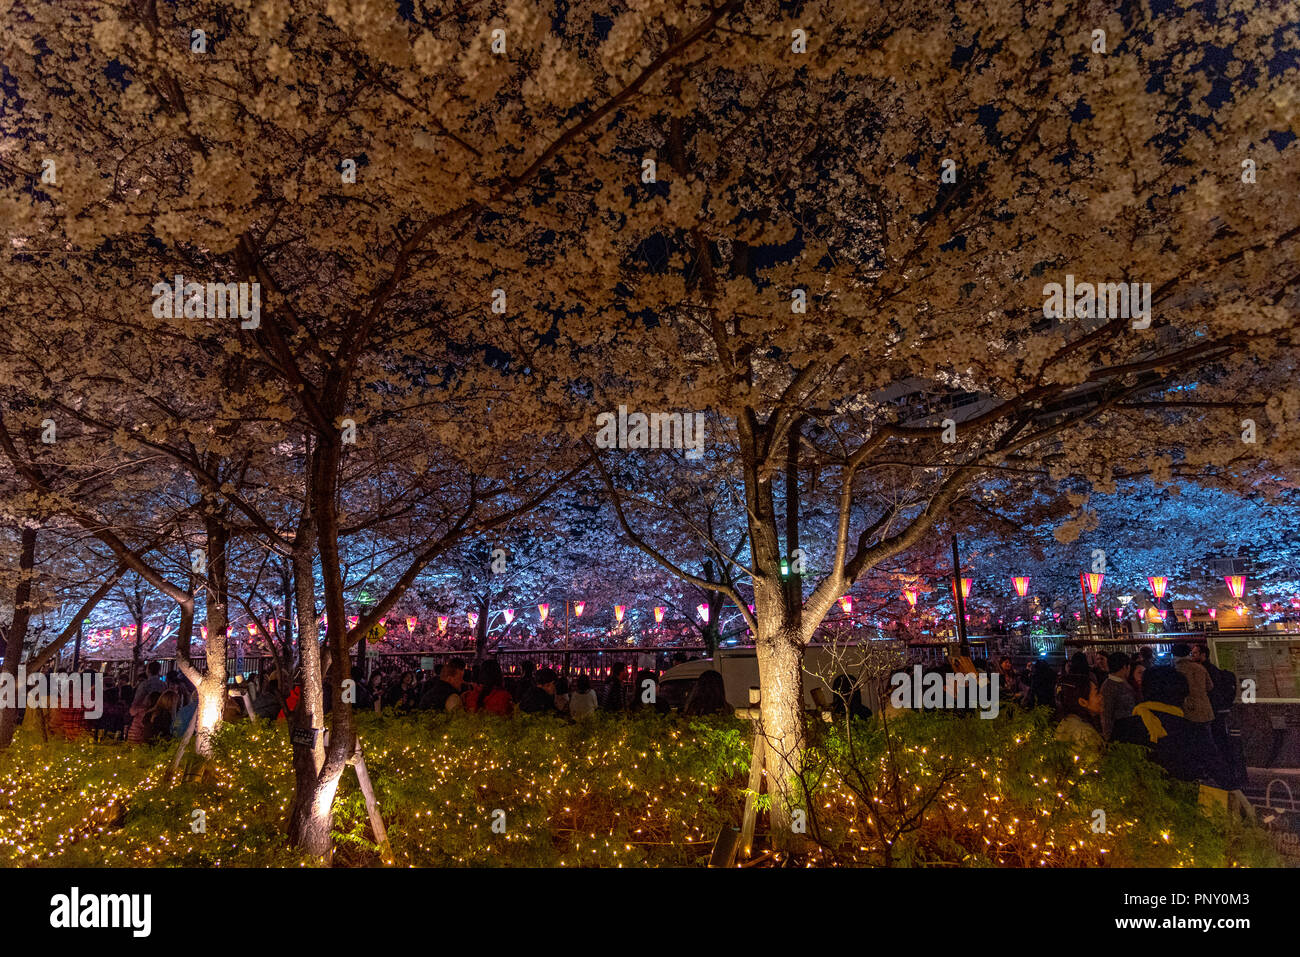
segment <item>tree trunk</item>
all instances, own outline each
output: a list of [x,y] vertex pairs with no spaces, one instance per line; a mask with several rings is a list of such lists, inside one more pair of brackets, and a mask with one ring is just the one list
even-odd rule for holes
[[293,556],[299,654],[302,676],[302,691],[297,709],[288,719],[294,730],[315,730],[314,745],[294,743],[293,750],[295,793],[290,815],[289,832],[293,844],[320,858],[328,857],[330,849],[330,813],[335,789],[326,791],[318,786],[325,763],[323,694],[320,646],[317,628],[313,562],[308,527],[304,522]]
[[755,640],[761,690],[761,727],[766,743],[767,768],[766,781],[771,800],[770,839],[776,849],[790,850],[801,842],[792,830],[793,810],[801,801],[795,776],[800,772],[804,739],[804,726],[802,676],[803,645],[796,630],[778,629],[770,634],[760,633]]
[[475,660],[480,663],[486,659],[487,646],[489,595],[485,594],[477,597],[478,616],[475,628]]
[[11,744],[16,730],[18,709],[26,694],[26,687],[17,687],[17,674],[30,619],[31,608],[32,576],[34,567],[37,532],[35,528],[24,527],[21,531],[19,568],[21,577],[15,590],[13,620],[6,636],[3,670],[14,684],[15,692],[14,708],[0,708],[0,749],[5,749]]
[[205,604],[208,635],[205,645],[206,673],[197,685],[197,703],[195,715],[195,751],[203,760],[211,757],[213,740],[221,725],[225,703],[227,676],[228,587],[227,564],[229,533],[217,516],[205,516],[205,525],[207,552],[207,582]]

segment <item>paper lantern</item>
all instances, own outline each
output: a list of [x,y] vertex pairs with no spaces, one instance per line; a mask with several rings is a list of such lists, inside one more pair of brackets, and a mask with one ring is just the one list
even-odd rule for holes
[[656,606],[654,609],[654,616],[656,624],[661,624],[666,609],[662,606]]
[[408,616],[406,619],[406,626],[408,630],[408,634],[413,632],[418,622],[417,616]]
[[1231,594],[1234,599],[1240,599],[1243,597],[1245,585],[1245,576],[1239,575],[1230,575],[1224,577]]
[[1091,595],[1096,596],[1101,588],[1104,578],[1104,574],[1098,573],[1080,573],[1080,583],[1086,585]]
[[1018,596],[1023,598],[1027,593],[1030,580],[1029,576],[1017,576],[1012,578],[1013,586]]
[[625,614],[626,606],[622,605],[615,605],[614,608],[616,619],[620,624],[622,622]]
[[1208,613],[1209,617],[1213,619],[1217,617],[1217,609],[1213,608],[1209,608]]
[[706,624],[709,622],[709,608],[708,603],[697,605],[697,612],[702,621]]
[[515,611],[512,609],[506,609],[503,613],[504,618],[507,625],[511,624],[515,615]]
[[208,629],[206,625],[202,625],[200,630],[203,641],[206,642],[208,634]]
[[478,613],[470,612],[467,616],[470,629],[472,630],[476,629],[479,619]]
[[912,608],[914,608],[916,604],[918,596],[918,591],[914,588],[906,588],[903,592],[904,597]]
[[846,595],[841,597],[839,602],[845,614],[852,614],[853,599],[851,595]]
[[972,579],[968,578],[961,578],[961,595],[963,599],[969,598],[972,583]]
[[445,633],[447,628],[448,620],[448,616],[444,615],[437,616],[438,632],[441,633]]
[[267,620],[267,625],[268,631],[272,634],[276,634],[277,624],[277,620],[274,618]]
[[574,612],[576,617],[581,617],[585,607],[585,602],[580,601],[574,603]]
[[351,616],[348,618],[349,628],[355,628],[359,620],[359,616]]
[[542,604],[538,604],[537,608],[538,608],[540,622],[545,622],[549,611],[549,605],[544,603]]
[[1191,609],[1184,609],[1183,613],[1185,618],[1189,621],[1191,620],[1193,613]]
[[248,628],[250,636],[255,636],[257,628],[255,622],[251,622],[248,624]]
[[1166,592],[1168,580],[1166,576],[1149,576],[1148,579],[1154,598],[1157,600],[1163,599]]

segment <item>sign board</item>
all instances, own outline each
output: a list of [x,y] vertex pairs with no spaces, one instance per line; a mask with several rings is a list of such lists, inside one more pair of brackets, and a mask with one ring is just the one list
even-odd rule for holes
[[306,728],[296,728],[291,730],[291,741],[294,746],[313,747],[315,746],[316,737],[319,733],[320,729]]
[[435,659],[432,657],[421,657],[420,662],[420,670],[433,670],[435,667]]
[[1254,679],[1258,703],[1287,704],[1300,704],[1300,635],[1272,635],[1260,633],[1255,635],[1221,635],[1209,634],[1208,638],[1212,659],[1217,666],[1234,672],[1239,683],[1245,679]]

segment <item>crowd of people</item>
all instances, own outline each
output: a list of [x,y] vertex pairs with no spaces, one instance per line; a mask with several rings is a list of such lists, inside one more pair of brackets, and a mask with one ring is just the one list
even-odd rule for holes
[[1152,759],[1177,779],[1202,782],[1229,789],[1240,788],[1245,780],[1245,767],[1238,738],[1229,732],[1236,693],[1236,675],[1212,664],[1201,645],[1182,643],[1172,645],[1172,665],[1157,664],[1153,649],[1144,646],[1135,656],[1121,651],[1076,652],[1059,672],[1045,661],[1036,661],[1026,673],[1017,672],[1008,657],[999,661],[1000,694],[1028,707],[1045,706],[1053,708],[1059,721],[1058,736],[1075,740],[1099,740],[1136,744],[1149,749]]
[[[1202,646],[1182,643],[1172,646],[1173,664],[1159,664],[1150,646],[1133,655],[1120,651],[1076,652],[1059,670],[1040,658],[1021,671],[1005,656],[994,670],[988,661],[972,662],[977,671],[997,671],[1000,701],[1054,710],[1059,739],[1130,743],[1147,747],[1153,760],[1176,778],[1235,790],[1245,782],[1245,769],[1238,737],[1229,733],[1237,677],[1210,662]],[[468,664],[464,658],[451,657],[436,669],[403,668],[395,664],[383,665],[366,677],[360,668],[353,668],[347,698],[357,709],[377,711],[484,714],[507,718],[518,713],[549,715],[577,722],[599,712],[667,712],[672,705],[657,693],[659,673],[649,669],[616,668],[602,681],[584,673],[570,680],[548,667],[524,660],[518,675],[506,675],[495,658]],[[55,708],[48,711],[48,732],[71,739],[82,736],[147,744],[184,735],[197,704],[193,687],[181,675],[164,676],[157,661],[149,663],[142,681],[132,683],[128,673],[105,674],[101,714],[92,719],[83,708]],[[282,679],[278,669],[268,669],[247,679],[238,677],[226,702],[226,719],[235,721],[247,715],[283,721],[298,707],[302,690],[298,674]],[[674,702],[685,715],[730,714],[722,673],[711,669],[702,672],[683,701]],[[841,675],[830,694],[831,711],[868,719],[871,715],[855,682]],[[326,687],[327,711],[335,695]],[[951,673],[950,665],[927,669]]]
[[[663,712],[669,705],[655,694],[645,692],[648,684],[657,687],[658,673],[648,669],[639,670],[629,682],[626,670],[615,669],[606,679],[597,681],[584,672],[570,680],[550,668],[524,660],[518,676],[505,676],[498,661],[491,659],[469,666],[463,658],[452,657],[436,670],[377,669],[364,683],[357,679],[355,706],[380,711],[391,707],[401,714],[419,711],[484,713],[507,717],[516,713],[557,715],[580,721],[598,711],[613,712],[636,711],[642,708]],[[729,712],[720,673],[708,670],[696,686],[687,704],[689,714],[711,714]]]

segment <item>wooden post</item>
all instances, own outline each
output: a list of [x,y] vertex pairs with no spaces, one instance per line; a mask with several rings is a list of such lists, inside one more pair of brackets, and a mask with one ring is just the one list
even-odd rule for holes
[[742,819],[741,835],[738,848],[740,856],[747,858],[751,855],[757,814],[756,801],[762,787],[765,769],[766,747],[765,737],[762,732],[759,688],[751,687],[749,691],[750,707],[740,715],[755,720],[756,726],[752,750],[753,754]]
[[181,762],[184,753],[194,733],[197,719],[197,706],[190,718],[180,744],[175,755],[170,769],[167,776],[167,781],[170,782]]
[[369,775],[365,763],[359,738],[358,737],[355,751],[351,762],[357,777],[366,805],[369,818],[376,842],[380,846],[385,865],[393,863],[394,859]]

